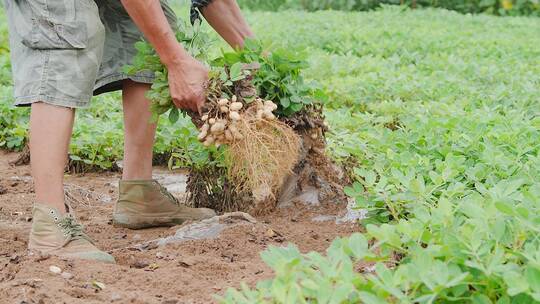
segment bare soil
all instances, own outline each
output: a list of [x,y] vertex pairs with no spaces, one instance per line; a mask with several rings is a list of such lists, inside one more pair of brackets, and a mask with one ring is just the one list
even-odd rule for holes
[[[252,286],[258,281],[272,276],[272,271],[260,260],[259,253],[270,245],[283,246],[290,242],[295,244],[304,252],[313,250],[323,252],[334,238],[351,234],[359,229],[357,224],[336,224],[334,220],[319,222],[311,220],[316,216],[344,214],[345,204],[327,203],[316,207],[297,204],[256,218],[259,223],[234,226],[226,230],[216,239],[190,241],[137,251],[132,246],[162,237],[173,235],[179,227],[136,230],[114,228],[111,224],[111,214],[117,192],[118,173],[93,173],[66,176],[66,183],[77,189],[84,189],[93,194],[82,198],[73,206],[80,221],[85,225],[87,233],[93,238],[98,246],[114,255],[117,261],[115,265],[76,260],[64,260],[54,257],[28,256],[26,248],[31,222],[31,211],[34,195],[29,166],[13,166],[8,163],[18,158],[18,154],[0,151],[0,303],[201,303],[215,303],[214,294],[223,294],[228,287],[238,287],[242,281]],[[49,271],[49,266],[56,266],[71,274],[71,279]]]

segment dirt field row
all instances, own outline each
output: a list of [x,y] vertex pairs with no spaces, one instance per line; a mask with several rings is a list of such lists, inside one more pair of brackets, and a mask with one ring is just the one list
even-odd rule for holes
[[[68,176],[66,182],[74,200],[73,206],[81,222],[85,225],[87,232],[96,242],[98,246],[114,255],[117,261],[116,266],[84,261],[72,261],[49,257],[27,256],[26,245],[31,224],[31,210],[34,196],[29,166],[16,167],[9,165],[9,161],[16,158],[17,154],[0,151],[0,303],[210,303],[215,302],[213,295],[222,293],[230,286],[238,286],[242,281],[252,284],[272,275],[271,270],[260,260],[259,253],[270,245],[280,246],[291,242],[297,244],[302,251],[324,251],[335,237],[349,234],[359,229],[354,223],[336,224],[334,220],[314,221],[314,217],[325,218],[329,215],[344,214],[345,204],[329,204],[315,207],[298,204],[257,218],[257,223],[241,223],[226,229],[215,239],[189,241],[160,246],[133,247],[147,241],[173,235],[179,227],[150,229],[136,231],[114,228],[111,224],[111,212],[116,198],[118,174],[114,173],[89,174]],[[50,266],[56,266],[62,269],[62,274],[55,274],[49,270]]]

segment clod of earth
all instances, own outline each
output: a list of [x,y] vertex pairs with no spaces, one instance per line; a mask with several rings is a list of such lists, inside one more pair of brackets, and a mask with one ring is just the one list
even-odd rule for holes
[[121,300],[122,298],[122,296],[118,293],[114,292],[112,293],[110,298],[112,302]]
[[345,213],[342,217],[336,219],[336,223],[338,224],[343,223],[355,223],[359,221],[360,220],[365,219],[367,215],[367,211],[362,209],[359,209],[355,207],[355,202],[352,198],[348,200],[346,215]]
[[142,260],[137,260],[130,264],[130,266],[131,268],[142,269],[146,267],[150,264],[148,261]]
[[34,288],[39,287],[42,283],[43,285],[43,280],[34,278],[35,279],[16,280],[13,282],[11,284],[12,287],[24,286],[28,286],[32,288]]
[[72,277],[73,279],[73,275],[71,273],[67,272],[62,272],[61,274],[62,278],[66,279],[67,280],[71,279]]
[[144,250],[148,248],[153,248],[171,243],[177,243],[192,240],[213,239],[218,237],[225,229],[239,225],[254,224],[258,221],[247,213],[237,212],[233,212],[218,216],[198,222],[193,223],[183,226],[176,231],[175,235],[143,243],[134,247],[140,250]]

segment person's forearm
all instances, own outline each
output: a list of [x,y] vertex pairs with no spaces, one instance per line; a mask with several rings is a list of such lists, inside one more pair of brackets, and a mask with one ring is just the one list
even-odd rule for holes
[[176,61],[180,60],[184,57],[189,55],[177,41],[171,27],[166,18],[159,0],[120,0],[128,13],[137,26],[155,49],[161,60],[166,65],[171,64]]
[[255,37],[249,26],[243,17],[239,8],[235,0],[215,0],[201,10],[203,15],[208,22],[225,41],[234,48],[238,48],[244,46],[244,40],[249,37]]

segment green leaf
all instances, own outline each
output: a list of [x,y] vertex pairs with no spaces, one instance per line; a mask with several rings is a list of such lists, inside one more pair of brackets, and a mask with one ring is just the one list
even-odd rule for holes
[[510,215],[514,215],[514,207],[507,202],[500,201],[496,201],[498,202],[495,202],[495,207],[500,211],[505,214]]
[[380,298],[373,294],[369,292],[361,291],[360,293],[359,291],[359,296],[363,303],[370,304],[387,304],[387,302],[384,298]]
[[531,289],[536,292],[540,293],[540,270],[537,268],[530,265],[525,269],[525,276],[528,283]]
[[168,117],[170,122],[173,124],[177,122],[179,118],[179,112],[178,108],[172,108],[170,112]]
[[490,304],[494,303],[490,300],[490,298],[483,294],[477,293],[471,297],[471,303],[476,304]]
[[229,71],[230,77],[230,79],[234,81],[235,79],[239,79],[243,76],[242,71],[243,62],[237,62],[230,67],[230,73]]
[[71,160],[77,161],[81,161],[82,160],[81,157],[80,157],[76,155],[71,155],[69,156]]
[[363,195],[365,190],[361,183],[357,182],[354,182],[352,186],[348,186],[344,188],[344,193],[349,196],[351,197],[355,197]]
[[503,277],[503,278],[505,282],[508,286],[508,290],[507,291],[509,296],[515,296],[519,294],[528,290],[529,288],[528,281],[520,274],[516,272],[512,271],[513,272],[507,272]]
[[511,302],[509,297],[505,295],[506,296],[503,296],[497,300],[496,304],[510,304]]
[[362,259],[367,255],[368,245],[366,238],[361,234],[357,233],[355,233],[349,237],[349,246],[351,249],[353,254],[356,259]]
[[291,105],[290,100],[289,98],[285,97],[280,99],[280,103],[283,108],[287,108]]

